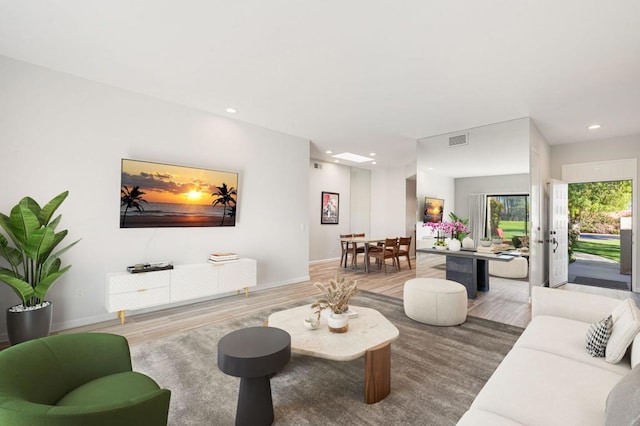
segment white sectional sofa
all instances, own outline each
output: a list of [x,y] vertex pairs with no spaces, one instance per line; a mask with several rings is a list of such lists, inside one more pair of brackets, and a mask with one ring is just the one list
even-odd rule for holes
[[[479,425],[495,426],[532,425],[540,426],[549,425],[640,425],[640,366],[631,371],[640,361],[640,336],[628,328],[627,336],[635,337],[630,349],[618,364],[607,362],[605,358],[594,358],[586,352],[586,335],[590,324],[607,317],[624,301],[598,295],[565,290],[534,287],[532,291],[532,320],[518,340],[480,392],[468,410],[458,422],[458,426]],[[634,303],[629,312],[634,315],[633,307],[637,308]],[[614,330],[617,324],[614,316]],[[617,326],[624,323],[621,319]]]

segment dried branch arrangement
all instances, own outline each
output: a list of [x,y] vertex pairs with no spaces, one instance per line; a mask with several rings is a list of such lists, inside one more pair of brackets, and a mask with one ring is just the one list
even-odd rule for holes
[[319,318],[322,310],[327,308],[337,314],[345,313],[349,307],[349,300],[358,293],[357,285],[357,281],[351,279],[344,276],[340,277],[336,276],[335,278],[329,281],[329,285],[317,282],[313,285],[323,294],[323,297],[315,302],[311,307]]

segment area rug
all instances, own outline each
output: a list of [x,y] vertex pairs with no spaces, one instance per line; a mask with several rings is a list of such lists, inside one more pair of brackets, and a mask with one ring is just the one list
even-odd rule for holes
[[[330,361],[294,354],[288,365],[271,380],[276,425],[377,425],[381,424],[424,425],[454,425],[467,409],[477,394],[522,332],[521,328],[469,316],[464,325],[452,327],[435,327],[415,322],[404,315],[402,300],[364,291],[352,300],[352,305],[377,309],[399,329],[400,337],[392,343],[392,371],[391,394],[379,403],[371,404],[364,403],[364,359],[347,362]],[[131,350],[134,370],[147,374],[172,392],[169,419],[169,425],[234,425],[239,384],[239,378],[224,375],[217,367],[217,342],[226,333],[243,327],[262,325],[270,313],[304,304],[309,301],[277,307],[257,314],[219,324],[206,326],[177,335],[134,346]],[[329,332],[322,329],[309,332]]]
[[590,277],[577,276],[570,282],[578,284],[581,284],[605,288],[629,291],[630,289],[626,282],[614,280],[610,280]]

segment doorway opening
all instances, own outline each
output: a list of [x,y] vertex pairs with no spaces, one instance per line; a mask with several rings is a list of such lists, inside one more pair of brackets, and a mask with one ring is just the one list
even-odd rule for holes
[[616,180],[590,182],[572,183],[568,184],[569,235],[569,259],[570,263],[568,268],[569,282],[577,284],[630,291],[632,280],[632,266],[633,180]]

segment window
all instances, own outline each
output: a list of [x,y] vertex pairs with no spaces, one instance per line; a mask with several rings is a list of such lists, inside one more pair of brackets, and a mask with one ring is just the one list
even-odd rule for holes
[[485,230],[485,235],[490,236],[498,235],[502,238],[509,241],[515,236],[529,236],[529,194],[516,194],[514,195],[487,195],[487,222]]

